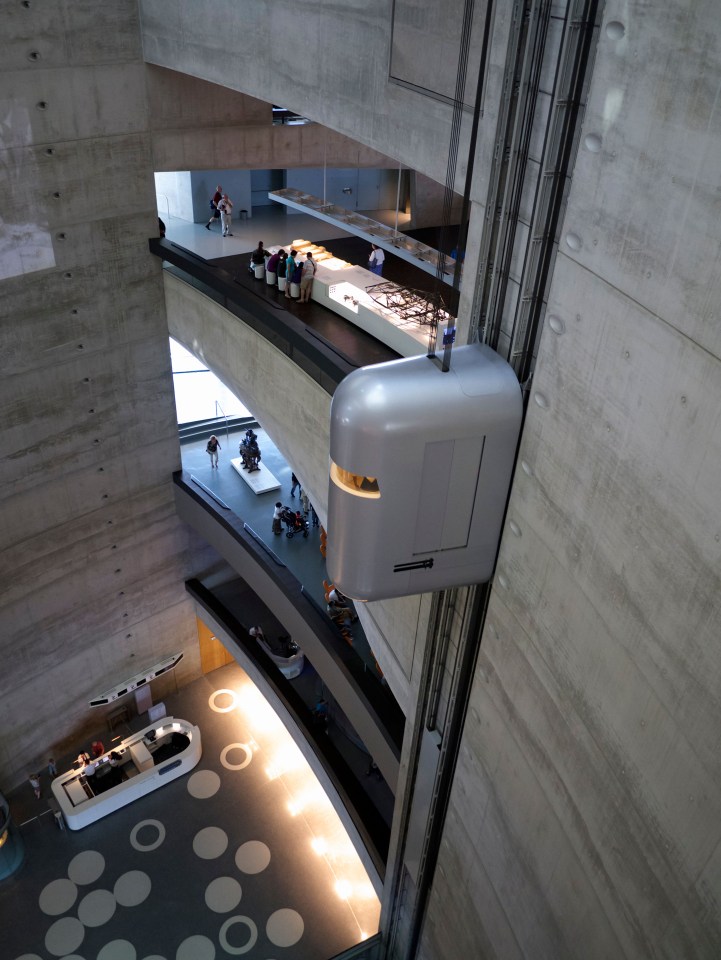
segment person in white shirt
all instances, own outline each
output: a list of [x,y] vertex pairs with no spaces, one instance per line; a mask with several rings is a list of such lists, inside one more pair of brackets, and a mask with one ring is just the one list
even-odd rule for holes
[[380,276],[382,275],[383,266],[385,258],[384,250],[372,244],[372,248],[368,263],[368,269],[372,272]]
[[231,216],[233,204],[226,193],[222,197],[216,208],[220,211],[221,216],[222,230],[222,236],[233,236],[230,232]]

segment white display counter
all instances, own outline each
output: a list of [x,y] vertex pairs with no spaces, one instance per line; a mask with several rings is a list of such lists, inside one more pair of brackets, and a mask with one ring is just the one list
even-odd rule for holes
[[303,240],[298,240],[268,248],[273,254],[283,247],[289,253],[291,248],[298,252],[297,262],[302,263],[306,258],[306,253],[310,250],[316,263],[316,271],[311,299],[362,329],[404,357],[422,355],[427,352],[430,327],[412,320],[404,320],[391,310],[376,303],[366,291],[367,286],[389,282],[365,269],[334,257],[324,248]]
[[[165,717],[128,738],[94,761],[95,773],[86,777],[85,768],[71,770],[53,780],[50,787],[70,830],[79,830],[187,773],[195,767],[201,759],[202,747],[199,728],[183,720]],[[117,763],[111,762],[111,752],[118,755]]]

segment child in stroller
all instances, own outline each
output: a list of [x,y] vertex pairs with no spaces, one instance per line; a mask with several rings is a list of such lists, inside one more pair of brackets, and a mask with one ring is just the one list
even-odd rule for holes
[[304,538],[308,538],[308,525],[303,515],[300,511],[294,512],[288,506],[284,506],[281,515],[281,520],[286,524],[287,528],[286,537],[291,539],[297,533],[302,533]]
[[260,469],[259,464],[261,458],[261,454],[257,440],[257,436],[252,429],[246,431],[245,438],[239,443],[239,451],[243,464],[243,469],[247,469],[250,472]]

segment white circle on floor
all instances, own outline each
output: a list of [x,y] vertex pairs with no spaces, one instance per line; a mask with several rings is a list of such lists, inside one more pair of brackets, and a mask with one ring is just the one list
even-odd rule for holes
[[241,872],[248,874],[256,874],[261,872],[267,868],[271,858],[271,854],[267,845],[260,841],[248,841],[240,846],[237,851],[235,857],[235,861],[236,865]]
[[227,913],[234,909],[241,900],[242,890],[238,881],[231,877],[224,876],[214,879],[207,887],[205,893],[205,902],[209,909],[217,913]]
[[[241,743],[231,743],[222,750],[220,757],[221,763],[226,769],[233,770],[239,770],[243,769],[249,765],[252,759],[252,751],[248,745]],[[227,760],[228,753],[233,750],[242,750],[245,754],[245,758],[239,763],[232,763]]]
[[[214,712],[221,713],[227,713],[232,711],[237,706],[237,696],[234,691],[227,689],[220,689],[212,693],[209,699],[209,706]],[[222,696],[230,697],[230,705],[224,706],[218,706],[215,699]]]
[[266,931],[268,938],[275,946],[282,947],[292,946],[300,940],[304,931],[304,923],[302,917],[295,910],[284,908],[274,912],[269,918],[266,925]]
[[202,829],[195,836],[193,840],[193,850],[198,857],[208,860],[217,858],[223,854],[227,848],[228,844],[228,835],[220,828],[211,826]]
[[150,893],[151,887],[150,877],[145,872],[134,870],[123,874],[116,880],[113,891],[118,903],[124,907],[134,907],[146,900]]
[[85,885],[93,883],[101,876],[105,866],[105,860],[100,852],[89,850],[77,854],[71,861],[68,868],[68,877],[75,883],[81,885]]
[[[249,917],[243,916],[234,916],[226,920],[223,924],[219,932],[219,940],[221,945],[226,952],[232,955],[240,955],[246,953],[253,948],[257,940],[257,928],[255,924]],[[239,947],[231,945],[228,941],[227,932],[231,926],[242,923],[249,929],[248,938],[245,944]]]
[[[164,841],[166,832],[164,825],[159,821],[151,819],[142,821],[135,825],[130,835],[130,843],[133,848],[141,852],[149,852],[158,848]],[[157,833],[156,839],[150,843],[142,843],[137,839],[139,832],[148,827],[156,829]]]
[[16,960],[44,960],[36,954],[24,954],[21,956],[16,958]]
[[[84,960],[84,958],[77,954],[73,954],[65,956],[60,960]],[[22,960],[22,958],[19,959]]]
[[165,960],[167,959],[158,955],[152,955],[145,958],[143,959],[146,960]]
[[39,897],[39,907],[44,914],[51,916],[58,916],[71,908],[77,898],[77,885],[70,880],[63,878],[48,883],[43,889]]
[[216,954],[215,947],[212,941],[206,937],[201,935],[194,935],[184,940],[177,949],[176,956],[176,960],[214,960]]
[[220,787],[220,777],[215,771],[209,770],[201,770],[192,774],[188,781],[187,785],[188,793],[193,797],[199,799],[206,799],[216,794]]
[[85,934],[85,929],[82,923],[76,917],[65,917],[54,922],[49,928],[45,937],[45,946],[49,953],[59,957],[73,952],[83,941]]
[[108,890],[98,889],[90,892],[80,901],[78,908],[78,918],[85,927],[98,927],[109,921],[114,914],[117,906],[115,897]]
[[128,941],[121,938],[111,941],[101,948],[97,956],[97,960],[137,960],[137,953],[135,947]]

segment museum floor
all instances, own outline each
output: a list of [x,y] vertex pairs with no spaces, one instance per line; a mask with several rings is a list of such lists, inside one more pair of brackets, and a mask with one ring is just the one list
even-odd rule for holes
[[258,960],[292,956],[293,960],[326,960],[376,931],[379,903],[339,824],[334,825],[316,780],[306,779],[302,759],[294,745],[273,738],[279,722],[236,664],[211,672],[164,699],[169,713],[199,725],[203,740],[203,757],[195,771],[79,832],[59,831],[47,809],[48,777],[42,777],[43,798],[36,800],[27,784],[8,798],[26,847],[26,860],[18,874],[0,884],[0,924],[3,960],[91,960],[207,960],[239,954]]

